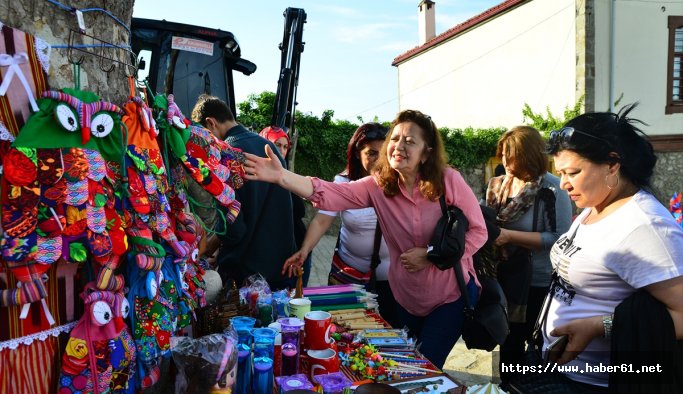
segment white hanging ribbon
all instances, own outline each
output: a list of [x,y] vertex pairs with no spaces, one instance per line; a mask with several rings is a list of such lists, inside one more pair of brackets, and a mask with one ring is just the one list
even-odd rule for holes
[[[41,302],[45,316],[50,326],[54,325],[55,323],[54,317],[52,315],[48,308],[48,306],[45,299],[41,299]],[[20,319],[26,319],[31,305],[31,303],[27,303],[22,306],[22,309],[20,315]]]
[[[41,302],[45,316],[50,326],[54,325],[56,322],[53,316],[49,310],[46,300],[43,298]],[[31,303],[27,303],[22,306],[19,319],[26,319],[31,305]],[[42,278],[43,282],[47,282],[48,278],[46,274],[43,274]],[[16,287],[20,288],[22,286],[22,282],[18,282]]]
[[4,54],[0,54],[0,67],[8,67],[7,73],[5,75],[2,83],[0,86],[0,96],[4,96],[9,88],[10,83],[15,75],[18,77],[24,88],[28,96],[32,109],[36,113],[39,109],[32,92],[31,88],[22,71],[18,65],[28,63],[28,57],[25,51],[14,55]]

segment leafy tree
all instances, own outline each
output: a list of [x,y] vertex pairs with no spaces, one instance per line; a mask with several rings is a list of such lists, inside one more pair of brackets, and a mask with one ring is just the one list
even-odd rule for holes
[[345,120],[333,120],[334,111],[330,110],[325,110],[321,119],[309,113],[305,114],[297,112],[296,121],[299,137],[296,155],[296,173],[315,176],[328,180],[332,180],[334,176],[344,169],[346,162],[346,149],[348,142],[358,125]]
[[445,149],[449,159],[449,164],[459,169],[466,169],[480,166],[487,161],[490,157],[494,155],[498,139],[505,130],[504,128],[476,129],[470,127],[465,129],[457,129],[441,128],[440,131],[444,141]]
[[546,109],[546,114],[545,116],[540,113],[534,113],[530,106],[526,102],[522,111],[525,121],[530,126],[534,127],[547,137],[550,131],[560,129],[569,120],[581,114],[585,97],[582,95],[573,107],[565,107],[564,113],[562,118],[553,115],[548,106]]
[[236,117],[238,122],[256,132],[260,132],[265,127],[270,125],[272,117],[275,99],[275,93],[267,91],[265,91],[259,94],[253,94],[249,95],[247,101],[239,103],[237,104],[238,113]]
[[[295,171],[300,174],[314,176],[329,180],[344,169],[346,162],[346,148],[348,141],[358,125],[344,120],[333,120],[334,111],[325,109],[321,118],[309,113],[296,112],[295,121],[295,128],[298,135],[295,156],[296,160]],[[266,91],[259,94],[251,94],[246,101],[238,104],[238,110],[237,121],[257,132],[270,124],[275,100],[275,93]]]

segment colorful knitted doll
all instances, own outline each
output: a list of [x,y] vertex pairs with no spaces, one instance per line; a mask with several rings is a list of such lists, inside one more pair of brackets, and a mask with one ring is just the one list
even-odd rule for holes
[[163,239],[172,249],[177,259],[182,260],[186,259],[189,252],[186,246],[179,242],[172,229],[169,215],[171,208],[166,195],[169,190],[167,173],[157,139],[158,133],[152,113],[148,106],[138,97],[133,97],[123,106],[125,114],[122,119],[127,128],[126,173],[128,180],[128,201],[133,208],[131,221],[139,228],[150,227],[157,239]]
[[128,312],[129,307],[120,289],[115,293],[108,291],[99,291],[92,282],[86,288],[81,296],[86,306],[86,311],[72,331],[63,356],[58,390],[59,394],[78,393],[128,393],[129,379],[134,373],[136,360],[135,347],[123,319]]
[[[113,190],[104,161],[123,157],[119,111],[116,105],[102,101],[92,92],[64,89],[63,92],[47,91],[38,104],[40,110],[29,119],[4,159],[4,174],[2,192],[2,225],[5,232],[2,241],[2,253],[10,272],[22,283],[21,288],[0,291],[0,305],[25,305],[45,298],[46,294],[42,276],[52,264],[61,258],[70,263],[82,263],[91,259],[103,264],[114,260],[112,239],[110,238],[106,210],[113,208]],[[117,285],[107,284],[108,289]]]
[[[161,289],[164,276],[161,270],[161,266],[166,258],[165,251],[161,246],[146,238],[145,244],[158,253],[152,259],[155,265],[152,269],[144,269],[139,267],[140,262],[132,252],[128,256],[126,279],[130,289],[127,297],[134,311],[129,316],[131,328],[137,351],[138,388],[143,389],[149,388],[157,382],[160,376],[159,365],[163,357],[170,356],[170,338],[175,330],[176,317],[174,313],[175,306],[169,302],[169,298]],[[136,237],[131,237],[131,243],[136,243]],[[155,267],[158,262],[160,267]]]
[[186,242],[190,247],[191,252],[190,256],[183,266],[180,267],[181,278],[183,281],[183,293],[189,298],[188,302],[193,310],[206,305],[206,284],[203,278],[204,271],[199,265],[199,245],[204,236],[204,232],[197,219],[194,215],[181,212],[177,216],[176,233],[178,237]]
[[244,172],[243,168],[244,156],[240,151],[233,148],[223,141],[218,140],[210,131],[198,126],[190,125],[189,121],[184,117],[175,103],[172,96],[157,95],[154,99],[154,109],[156,114],[157,126],[163,134],[167,144],[164,148],[171,157],[171,161],[180,161],[191,178],[205,190],[212,195],[219,204],[227,208],[228,213],[227,220],[233,221],[239,211],[239,203],[234,196],[234,189],[240,187],[243,183]]

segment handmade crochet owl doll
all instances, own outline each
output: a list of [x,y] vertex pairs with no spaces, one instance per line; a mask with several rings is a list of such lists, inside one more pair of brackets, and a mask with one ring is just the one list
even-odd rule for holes
[[92,281],[81,295],[86,306],[84,314],[71,332],[62,360],[59,382],[59,393],[128,393],[130,377],[134,375],[136,358],[135,347],[123,318],[129,313],[129,306],[120,289],[116,292],[98,290]]
[[[123,153],[119,106],[101,100],[94,93],[69,89],[60,92],[52,91],[44,92],[38,104],[40,110],[33,115],[22,129],[4,159],[4,174],[1,197],[3,237],[0,249],[8,269],[21,283],[20,288],[0,291],[0,305],[23,305],[27,313],[28,304],[46,298],[43,273],[60,258],[70,263],[83,263],[90,260],[106,265],[116,260],[116,254],[125,251],[125,238],[111,240],[110,231],[121,230],[107,220],[107,209],[113,209],[113,189],[105,163],[108,159],[121,161]],[[120,278],[110,275],[108,281],[121,282]],[[108,283],[103,287],[116,288],[116,283]]]

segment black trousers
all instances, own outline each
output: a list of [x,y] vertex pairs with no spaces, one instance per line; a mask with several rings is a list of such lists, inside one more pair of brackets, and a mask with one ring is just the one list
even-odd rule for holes
[[[508,364],[521,363],[526,349],[526,342],[530,339],[544,300],[550,287],[535,287],[531,286],[529,292],[527,305],[526,322],[522,323],[510,323],[510,332],[504,344],[500,346],[500,356],[499,371],[502,371],[501,367],[502,363]],[[510,372],[505,373],[501,372],[499,376],[504,384],[511,376]]]
[[385,320],[394,328],[403,328],[404,323],[399,320],[397,304],[390,287],[388,279],[383,281],[376,281],[374,290],[378,295],[378,303],[379,313],[382,317]]

